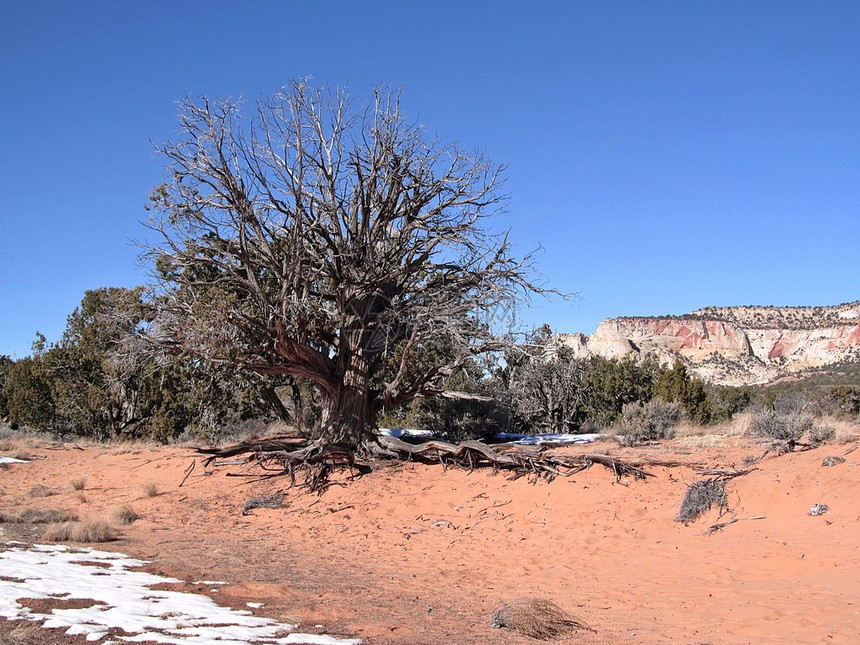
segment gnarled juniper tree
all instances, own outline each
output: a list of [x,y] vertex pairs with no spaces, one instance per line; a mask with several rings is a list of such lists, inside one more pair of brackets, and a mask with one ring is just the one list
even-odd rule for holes
[[315,449],[337,444],[357,451],[376,448],[373,431],[377,413],[421,396],[440,395],[439,383],[471,357],[503,349],[503,341],[493,335],[485,314],[545,290],[533,284],[529,259],[514,259],[506,234],[492,234],[484,222],[500,209],[500,167],[434,137],[402,116],[397,91],[376,90],[371,105],[356,110],[344,91],[330,92],[297,82],[258,103],[248,119],[235,101],[185,101],[180,105],[181,137],[157,148],[169,161],[170,181],[154,189],[151,227],[162,234],[162,241],[150,249],[161,283],[161,313],[151,328],[161,341],[178,352],[264,374],[286,374],[309,380],[318,388],[322,403],[322,425],[313,438]]

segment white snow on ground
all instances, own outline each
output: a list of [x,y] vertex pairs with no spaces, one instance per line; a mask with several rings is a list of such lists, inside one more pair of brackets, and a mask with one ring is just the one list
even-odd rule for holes
[[499,440],[520,445],[559,444],[567,444],[590,443],[596,440],[599,435],[595,433],[585,434],[548,433],[544,434],[525,435],[523,434],[500,434],[495,437]]
[[[247,645],[251,643],[262,645],[358,645],[360,639],[346,639],[323,635],[292,633],[296,626],[254,616],[250,612],[221,607],[206,595],[152,589],[152,585],[182,581],[133,570],[147,563],[121,554],[88,549],[73,549],[57,545],[36,545],[27,549],[16,543],[8,543],[0,553],[0,617],[44,622],[45,628],[66,628],[67,634],[85,634],[88,641],[98,641],[106,637],[105,645],[119,645],[123,642],[152,642],[173,645]],[[22,598],[70,600],[89,599],[96,601],[91,607],[80,609],[56,608],[49,614],[40,614],[17,603]],[[123,629],[122,635],[108,635],[109,628]]]
[[431,431],[414,429],[392,428],[379,428],[378,432],[381,435],[391,436],[397,438],[407,436],[431,438],[433,435]]
[[[530,435],[522,434],[503,433],[496,435],[495,439],[501,442],[523,445],[556,444],[572,444],[593,442],[600,435],[596,434],[534,434]],[[431,432],[426,430],[380,428],[378,433],[398,438],[405,436],[429,438],[433,436]]]

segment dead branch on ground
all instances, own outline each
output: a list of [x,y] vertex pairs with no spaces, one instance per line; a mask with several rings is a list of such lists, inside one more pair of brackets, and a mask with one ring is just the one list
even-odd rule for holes
[[726,527],[734,523],[744,520],[757,520],[766,519],[766,516],[758,516],[754,517],[750,517],[740,518],[735,517],[730,520],[726,522],[714,524],[707,529],[705,533],[710,536],[717,532],[722,531]]
[[727,469],[725,468],[695,468],[696,472],[703,476],[712,477],[723,480],[726,480],[745,475],[757,469],[758,468]]

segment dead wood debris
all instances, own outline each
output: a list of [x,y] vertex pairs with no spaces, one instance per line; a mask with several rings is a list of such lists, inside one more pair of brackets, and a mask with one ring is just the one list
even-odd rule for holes
[[245,502],[242,514],[244,515],[248,515],[252,509],[263,508],[269,508],[274,509],[279,508],[282,506],[285,496],[284,492],[271,495],[251,498]]
[[705,479],[690,485],[675,519],[677,522],[690,523],[706,512],[714,505],[718,505],[721,514],[729,510],[727,497],[725,489],[725,480],[718,477]]
[[837,456],[826,456],[822,461],[822,466],[827,467],[831,467],[841,463],[843,463],[847,460],[843,457]]
[[415,445],[407,443],[392,437],[380,437],[381,444],[407,458],[417,458],[426,461],[439,461],[443,463],[452,463],[471,469],[481,466],[489,466],[498,470],[507,470],[511,472],[511,480],[528,475],[534,482],[543,479],[551,482],[556,476],[568,477],[584,470],[596,463],[602,465],[612,471],[618,481],[628,475],[640,480],[652,475],[643,469],[606,455],[591,454],[572,457],[551,455],[531,449],[523,451],[516,450],[500,452],[481,442],[475,441],[466,441],[456,444],[434,440]]
[[[642,480],[652,475],[640,467],[603,454],[559,456],[535,449],[499,451],[480,441],[465,441],[458,444],[435,440],[412,444],[393,437],[381,436],[378,442],[387,455],[403,459],[469,468],[488,467],[509,472],[511,479],[527,476],[534,482],[541,480],[550,481],[557,477],[568,477],[598,464],[610,470],[619,482],[624,476]],[[285,474],[290,476],[292,485],[305,486],[320,493],[330,485],[329,476],[337,469],[348,469],[352,477],[371,471],[369,464],[358,459],[352,451],[333,449],[315,451],[310,443],[293,438],[274,437],[269,439],[259,439],[222,448],[199,448],[197,452],[208,455],[204,465],[219,466],[254,460],[271,476]],[[243,459],[226,459],[239,455],[248,455]]]
[[596,631],[583,621],[567,612],[552,601],[541,599],[529,598],[506,603],[491,615],[490,624],[491,628],[507,628],[529,637],[541,640],[560,639],[568,637],[575,631]]
[[813,505],[808,513],[809,516],[820,516],[826,513],[831,509],[825,504],[821,503],[817,503]]
[[181,488],[185,483],[194,470],[196,466],[196,460],[192,460],[191,464],[188,467],[184,472],[184,476],[182,480],[179,485]]
[[732,469],[722,468],[695,468],[696,472],[704,476],[725,480],[746,475],[758,468],[751,467],[751,468]]
[[730,520],[726,522],[714,524],[707,529],[706,534],[710,536],[717,532],[722,531],[726,527],[737,522],[747,520],[757,520],[766,519],[766,516],[758,516],[754,517],[750,517],[740,518],[734,517]]

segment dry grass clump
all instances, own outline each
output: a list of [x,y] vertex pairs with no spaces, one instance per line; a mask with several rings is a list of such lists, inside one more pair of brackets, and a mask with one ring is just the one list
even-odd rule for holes
[[700,435],[688,435],[681,437],[676,437],[675,442],[680,446],[691,449],[697,450],[717,446],[723,444],[726,440],[726,436],[719,434],[702,434]]
[[144,490],[145,494],[149,497],[157,497],[160,493],[160,487],[158,482],[154,481],[151,481],[144,485]]
[[135,454],[159,448],[162,444],[147,438],[123,438],[113,441],[108,444],[97,444],[104,454],[116,455]]
[[595,631],[589,625],[570,614],[551,601],[540,599],[521,599],[504,605],[492,614],[490,625],[494,628],[507,628],[529,637],[541,640],[547,640],[564,638],[577,630]]
[[853,442],[860,439],[860,423],[853,422],[842,419],[838,419],[828,418],[827,423],[834,431],[833,443],[844,444]]
[[18,451],[22,452],[27,449],[28,442],[18,437],[7,436],[0,438],[0,452]]
[[725,481],[717,479],[707,479],[690,484],[675,520],[686,523],[693,521],[706,512],[714,505],[718,506],[722,512],[728,510],[728,502],[725,489]]
[[741,412],[733,415],[732,419],[726,427],[724,434],[736,436],[749,436],[751,433],[751,428],[753,423],[754,413],[750,412]]
[[70,484],[74,490],[81,491],[85,489],[87,478],[83,476],[73,479]]
[[0,621],[0,645],[41,645],[47,642],[54,642],[46,640],[45,630],[40,625],[20,624],[4,621]]
[[23,461],[32,461],[34,458],[32,452],[26,449],[16,449],[9,452],[10,453],[4,456]]
[[46,486],[40,484],[33,486],[28,492],[29,497],[35,497],[37,498],[50,496],[56,493]]
[[124,505],[115,509],[114,514],[115,519],[122,524],[129,525],[142,517],[128,505]]
[[[45,524],[64,522],[74,522],[78,521],[78,516],[73,512],[57,509],[40,509],[28,508],[12,518],[3,520],[18,523]],[[0,517],[9,517],[4,515],[0,515]]]
[[117,533],[115,529],[104,521],[92,520],[83,522],[65,522],[49,525],[43,536],[43,540],[54,542],[72,542],[95,543],[112,541],[117,539]]

